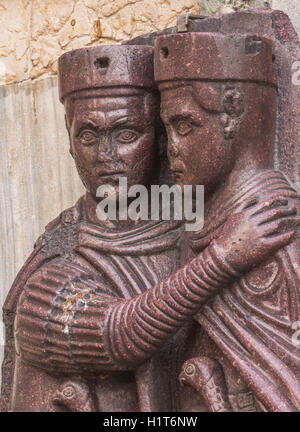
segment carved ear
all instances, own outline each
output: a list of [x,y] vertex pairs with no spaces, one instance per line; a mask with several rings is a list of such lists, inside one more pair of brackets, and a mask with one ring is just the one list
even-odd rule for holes
[[236,89],[231,88],[225,90],[223,97],[223,104],[224,112],[221,117],[221,123],[223,127],[225,139],[233,139],[236,134],[237,134],[243,113],[244,113],[244,102],[242,93]]

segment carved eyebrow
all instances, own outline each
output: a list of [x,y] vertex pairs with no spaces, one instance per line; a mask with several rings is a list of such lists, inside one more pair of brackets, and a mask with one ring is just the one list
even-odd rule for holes
[[147,124],[145,123],[145,119],[141,120],[142,119],[136,119],[135,117],[131,116],[128,116],[120,118],[112,122],[111,128],[116,128],[124,126],[122,125],[126,125],[130,128],[132,128],[140,132],[144,131]]
[[114,126],[122,125],[128,123],[131,119],[130,120],[129,116],[126,116],[122,117],[113,121],[112,124]]
[[90,128],[88,127],[94,128],[94,129],[98,127],[98,125],[91,119],[84,119],[83,121],[79,122],[75,122],[75,126],[77,127],[79,126],[81,130],[82,127],[86,127]]

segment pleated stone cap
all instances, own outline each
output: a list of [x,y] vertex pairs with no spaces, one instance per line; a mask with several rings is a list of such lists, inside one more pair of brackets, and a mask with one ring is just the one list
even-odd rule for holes
[[155,80],[160,83],[167,81],[182,80],[208,80],[225,81],[230,80],[259,82],[276,86],[276,75],[274,65],[275,58],[273,53],[274,49],[272,41],[263,37],[252,35],[224,35],[217,33],[180,33],[169,35],[165,35],[158,37],[155,43]]
[[150,46],[138,46],[109,45],[83,48],[70,51],[62,55],[58,61],[59,95],[61,102],[69,94],[82,90],[123,86],[138,87],[151,89],[155,87],[154,78],[154,49]]

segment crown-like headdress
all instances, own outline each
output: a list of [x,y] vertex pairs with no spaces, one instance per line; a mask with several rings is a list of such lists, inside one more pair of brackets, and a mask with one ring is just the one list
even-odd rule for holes
[[101,88],[126,86],[146,88],[150,89],[155,87],[153,65],[153,47],[147,46],[135,46],[112,45],[108,46],[100,46],[83,48],[67,52],[60,57],[58,63],[59,89],[59,95],[61,102],[69,94],[82,90]]
[[218,33],[180,33],[169,35],[165,35],[158,37],[155,43],[155,58],[154,62],[155,80],[159,83],[177,80],[212,80],[223,81],[231,80],[259,82],[276,86],[276,77],[274,65],[273,42],[267,38],[250,35],[225,35]]

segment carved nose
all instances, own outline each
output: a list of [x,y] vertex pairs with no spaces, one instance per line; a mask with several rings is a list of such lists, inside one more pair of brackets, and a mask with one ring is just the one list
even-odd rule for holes
[[178,146],[172,145],[169,148],[169,156],[173,158],[178,156],[179,155],[179,151],[177,147]]
[[99,141],[98,148],[98,160],[101,162],[109,161],[113,160],[113,155],[112,146],[110,141],[110,137],[101,137]]

